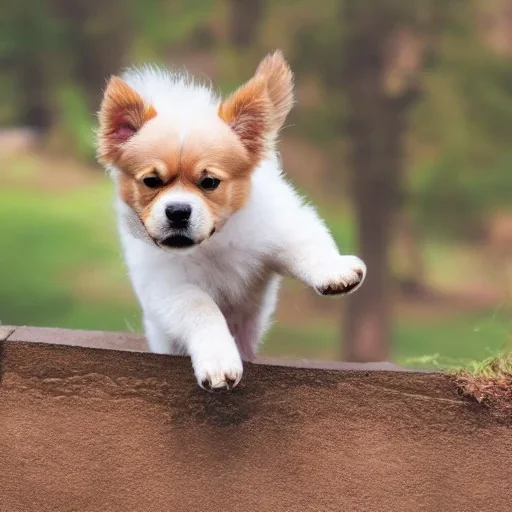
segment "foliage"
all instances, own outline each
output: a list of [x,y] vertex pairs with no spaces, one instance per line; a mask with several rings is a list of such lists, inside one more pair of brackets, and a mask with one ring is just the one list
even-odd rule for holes
[[96,123],[95,118],[88,108],[85,95],[78,85],[61,86],[62,87],[56,91],[58,108],[60,116],[60,126],[57,127],[57,135],[64,136],[67,141],[73,147],[77,157],[83,160],[93,160],[95,156],[95,145],[94,138]]
[[480,231],[487,215],[509,203],[508,191],[512,189],[512,175],[509,171],[512,158],[509,141],[512,136],[512,58],[506,55],[498,55],[482,44],[475,26],[478,21],[478,10],[473,18],[455,26],[453,31],[446,31],[441,38],[436,67],[425,71],[425,96],[415,109],[412,129],[416,147],[426,148],[427,158],[420,152],[411,156],[415,166],[410,175],[411,196],[410,200],[413,211],[424,230],[439,235],[471,237]]

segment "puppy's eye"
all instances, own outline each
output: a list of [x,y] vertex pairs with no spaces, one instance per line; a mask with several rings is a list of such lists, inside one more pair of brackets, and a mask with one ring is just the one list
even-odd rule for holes
[[205,190],[210,191],[214,190],[220,185],[221,181],[217,178],[207,176],[203,178],[202,179],[199,184],[201,188]]
[[143,179],[143,183],[148,187],[153,189],[161,187],[163,184],[163,182],[159,177],[155,176],[148,176]]

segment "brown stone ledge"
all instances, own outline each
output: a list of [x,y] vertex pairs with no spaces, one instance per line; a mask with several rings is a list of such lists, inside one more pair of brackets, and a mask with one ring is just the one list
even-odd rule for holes
[[[23,326],[18,327],[10,326],[0,326],[0,340],[8,338],[12,341],[18,341],[44,343],[102,349],[141,352],[148,352],[148,347],[144,337],[138,334],[103,331],[70,330],[55,328],[46,328]],[[366,363],[355,363],[301,359],[281,358],[257,357],[254,363],[276,366],[289,366],[306,368],[351,370],[411,371],[398,365],[386,362]]]
[[378,370],[363,366],[329,369],[314,368],[316,363],[301,362],[301,367],[247,363],[242,384],[231,393],[209,395],[196,386],[188,358],[146,354],[142,337],[126,334],[1,327],[0,340],[0,512],[224,512],[337,511],[358,512],[447,511],[480,512],[509,510],[512,499],[512,425],[485,408],[460,398],[451,380],[441,373],[404,372],[388,365]]

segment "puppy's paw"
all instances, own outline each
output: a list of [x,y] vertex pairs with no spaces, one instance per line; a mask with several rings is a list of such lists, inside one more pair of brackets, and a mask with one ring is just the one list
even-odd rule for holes
[[318,294],[327,296],[353,293],[361,286],[366,276],[366,266],[362,260],[355,256],[341,256],[337,264],[337,268],[330,270],[328,278],[320,285],[315,287]]
[[200,387],[210,392],[219,392],[231,390],[238,385],[242,377],[243,371],[243,364],[235,346],[233,349],[228,351],[220,349],[216,353],[205,354],[198,357],[193,361],[195,375]]

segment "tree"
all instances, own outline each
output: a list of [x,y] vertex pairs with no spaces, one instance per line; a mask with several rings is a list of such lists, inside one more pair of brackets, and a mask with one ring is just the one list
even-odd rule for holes
[[343,353],[345,359],[351,361],[386,360],[389,353],[391,330],[392,281],[388,254],[396,215],[400,208],[403,194],[404,151],[404,137],[408,128],[408,111],[420,97],[419,82],[413,78],[419,69],[413,69],[410,77],[398,80],[396,87],[388,85],[385,80],[393,70],[395,60],[405,40],[414,41],[414,36],[408,36],[408,27],[403,27],[405,17],[403,3],[390,0],[348,0],[342,12],[342,20],[348,28],[343,47],[345,59],[344,82],[349,106],[347,132],[350,143],[350,158],[352,170],[352,191],[358,225],[359,241],[359,252],[369,269],[367,281],[358,293],[349,298],[345,322]]
[[84,92],[87,105],[93,112],[97,109],[102,95],[102,91],[109,76],[120,71],[125,64],[133,37],[133,21],[130,15],[129,5],[121,0],[75,0],[71,3],[67,0],[46,0],[51,6],[53,16],[57,19],[65,20],[64,35],[68,47],[60,51],[62,55],[67,55],[68,74],[75,84],[80,84]]
[[406,165],[406,136],[409,132],[411,110],[422,97],[423,83],[422,71],[436,49],[436,44],[452,6],[437,0],[421,0],[413,3],[400,0],[346,0],[341,4],[332,2],[331,22],[322,19],[322,31],[318,26],[308,27],[299,34],[299,53],[303,68],[316,69],[321,75],[328,91],[331,110],[338,115],[338,136],[349,143],[348,159],[350,166],[351,196],[354,206],[358,227],[359,254],[368,266],[367,282],[357,293],[348,298],[344,326],[343,358],[352,361],[384,360],[388,358],[390,346],[393,290],[393,280],[390,269],[389,250],[392,244],[395,222],[407,199],[404,176]]
[[256,32],[264,10],[264,0],[229,0],[230,7],[229,16],[229,39],[232,44],[240,48],[247,48],[254,43],[256,36]]
[[435,72],[430,72],[424,79],[428,94],[415,110],[413,124],[411,130],[415,145],[429,148],[429,158],[413,157],[411,164],[415,171],[410,180],[411,193],[410,210],[425,236],[461,241],[474,240],[484,234],[487,219],[494,209],[505,208],[510,204],[509,191],[512,185],[510,140],[512,136],[512,46],[509,39],[512,21],[510,0],[503,0],[486,4],[475,1],[459,4],[457,14],[450,19],[450,29],[444,32],[440,44],[442,51],[438,52]]
[[10,89],[4,93],[7,97],[6,103],[12,105],[12,111],[8,122],[20,124],[44,130],[52,124],[54,118],[50,102],[50,95],[49,78],[50,72],[48,64],[55,50],[58,31],[56,26],[51,19],[46,2],[39,2],[35,0],[27,0],[23,2],[18,2],[14,0],[7,0],[0,18],[0,30],[3,35],[3,43],[0,49],[0,61],[5,72],[2,85],[10,81]]

